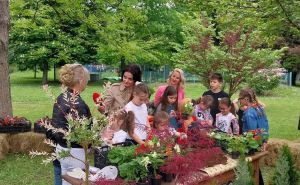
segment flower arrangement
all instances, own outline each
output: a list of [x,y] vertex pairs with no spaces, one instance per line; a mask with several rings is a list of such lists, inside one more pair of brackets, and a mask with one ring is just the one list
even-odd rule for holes
[[[215,147],[215,143],[213,139],[209,137],[206,131],[197,127],[187,131],[187,137],[186,141],[179,144],[180,152],[174,153],[172,157],[167,158],[166,163],[159,169],[162,171],[169,174],[173,174],[176,176],[175,181],[185,181],[189,176],[198,171],[202,168],[215,165],[215,164],[226,163],[227,159],[222,151],[219,147]],[[203,177],[198,176],[202,179]]]
[[22,117],[17,117],[19,116],[12,117],[8,115],[3,118],[0,118],[0,133],[6,133],[23,132],[30,131],[31,129],[31,123],[26,118]]
[[181,109],[180,111],[184,114],[191,115],[193,111],[193,104],[191,99],[187,98],[183,100],[182,104]]

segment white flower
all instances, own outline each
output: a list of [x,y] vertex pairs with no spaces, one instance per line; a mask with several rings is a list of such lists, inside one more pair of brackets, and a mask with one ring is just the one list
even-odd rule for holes
[[148,164],[151,164],[150,159],[148,156],[146,157],[144,157],[141,161],[141,162],[145,167],[147,169]]
[[175,153],[180,153],[181,152],[180,148],[178,144],[177,143],[174,147],[174,150],[177,152]]

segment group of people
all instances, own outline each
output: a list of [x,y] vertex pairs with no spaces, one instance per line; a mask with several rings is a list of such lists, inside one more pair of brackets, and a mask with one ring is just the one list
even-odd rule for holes
[[[110,88],[106,91],[105,95],[99,105],[99,111],[107,115],[110,119],[110,123],[106,129],[100,134],[106,144],[114,144],[129,141],[135,144],[143,144],[147,137],[151,129],[162,130],[168,129],[178,137],[186,137],[185,133],[179,133],[178,130],[183,126],[178,118],[183,103],[185,99],[185,80],[183,70],[176,68],[170,74],[166,84],[158,87],[155,94],[153,105],[149,99],[151,95],[148,87],[145,83],[141,82],[142,71],[138,65],[130,64],[122,71],[120,83],[112,84]],[[210,76],[210,89],[202,94],[198,99],[193,101],[193,113],[194,119],[193,126],[210,127],[214,127],[223,132],[236,135],[259,128],[262,128],[268,131],[268,123],[264,109],[264,105],[258,101],[254,91],[250,89],[242,89],[237,100],[231,101],[227,93],[222,90],[223,79],[221,74],[215,73]],[[92,116],[89,108],[79,94],[86,89],[89,78],[88,70],[80,64],[67,64],[61,68],[59,75],[62,85],[67,87],[67,91],[59,95],[53,109],[53,126],[59,128],[67,129],[68,123],[65,115],[69,113],[74,109],[77,111],[79,116],[90,118]],[[55,184],[70,184],[62,178],[70,169],[77,167],[84,168],[84,164],[80,161],[70,157],[67,157],[54,161]],[[61,133],[53,133],[50,131],[46,135],[57,143],[56,152],[63,150],[68,150],[66,142]],[[70,153],[77,158],[84,161],[85,157],[82,147],[76,143],[71,143]],[[74,107],[69,106],[68,97],[72,97],[72,92],[78,95],[77,101]],[[152,126],[148,120],[148,114],[153,114],[154,118]],[[151,104],[154,107],[154,111],[148,111]]]

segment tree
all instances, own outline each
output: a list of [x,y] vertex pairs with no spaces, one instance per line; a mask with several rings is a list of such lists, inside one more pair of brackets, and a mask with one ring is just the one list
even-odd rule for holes
[[85,64],[86,63],[93,63],[97,61],[96,43],[98,38],[95,38],[95,29],[94,29],[84,22],[89,20],[89,11],[90,5],[85,3],[85,1],[44,1],[30,0],[28,1],[18,0],[11,1],[12,19],[12,31],[10,35],[11,42],[10,49],[10,61],[17,64],[21,70],[34,69],[37,65],[43,72],[43,84],[47,83],[48,80],[47,75],[50,68],[56,64],[60,64],[77,62]]
[[9,76],[8,55],[8,46],[9,24],[9,0],[0,0],[0,116],[12,115],[12,106],[11,99],[10,86]]
[[214,44],[212,38],[215,31],[213,27],[206,19],[199,19],[198,20],[194,20],[185,27],[184,32],[184,37],[185,41],[183,47],[179,48],[177,56],[173,59],[182,67],[193,73],[200,75],[204,80],[204,85],[208,86],[208,77],[211,72],[220,72],[224,74],[226,84],[228,85],[229,96],[232,96],[238,89],[241,84],[245,82],[261,69],[272,67],[275,61],[281,57],[283,50],[273,50],[270,48],[263,48],[260,39],[260,35],[254,31],[246,29],[241,26],[234,30],[224,32],[220,32],[220,39],[221,41],[220,46]]

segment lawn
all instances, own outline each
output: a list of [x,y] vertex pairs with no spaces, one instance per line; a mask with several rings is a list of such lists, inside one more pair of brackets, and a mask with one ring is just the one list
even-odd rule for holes
[[[270,137],[279,138],[293,140],[300,137],[300,133],[297,129],[300,109],[300,100],[299,96],[300,92],[300,88],[294,87],[288,87],[283,85],[274,90],[269,96],[259,97],[260,100],[265,103],[267,107],[266,109],[269,120],[270,128]],[[42,90],[41,79],[41,73],[38,73],[37,79],[33,79],[33,72],[15,72],[11,74],[11,89],[14,115],[23,116],[32,121],[34,121],[46,115],[51,116],[52,108],[52,103]],[[53,172],[52,163],[47,166],[40,164],[43,158],[39,157],[32,159],[27,155],[21,154],[15,155],[11,154],[6,157],[5,160],[0,161],[0,184],[12,185],[23,184],[34,185],[53,184]],[[83,99],[87,102],[89,106],[93,109],[92,97],[92,93],[97,91],[101,93],[102,84],[93,82],[94,83],[89,83],[88,87],[82,94]],[[192,98],[196,98],[204,92],[205,88],[200,84],[189,83],[186,87],[186,96]],[[59,82],[51,82],[49,84],[52,88],[55,95],[60,93]],[[264,175],[271,171],[267,167],[263,169]],[[152,87],[156,87],[159,84],[151,84]],[[268,181],[269,175],[265,175],[267,179]],[[52,81],[53,76],[50,76],[50,80]]]

